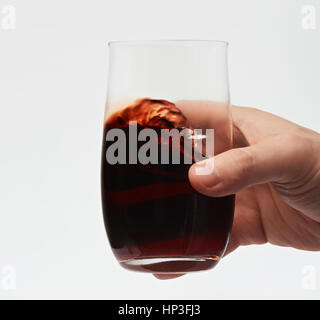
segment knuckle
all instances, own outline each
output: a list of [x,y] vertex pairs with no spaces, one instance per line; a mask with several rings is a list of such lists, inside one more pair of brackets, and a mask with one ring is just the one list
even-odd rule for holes
[[294,132],[290,133],[282,134],[279,138],[279,142],[282,149],[283,150],[278,150],[286,153],[286,157],[287,159],[291,159],[291,165],[295,165],[296,161],[297,161],[303,157],[300,156],[307,156],[309,152],[308,151],[310,145],[305,137],[304,138],[301,134]]
[[286,146],[287,151],[288,149],[289,154],[295,155],[298,153],[307,157],[313,154],[314,148],[314,144],[313,140],[311,136],[307,134],[307,136],[305,133],[293,132],[294,133],[290,133],[283,135],[283,140],[284,138],[283,145]]
[[287,167],[292,169],[290,172],[290,176],[292,180],[302,180],[309,176],[312,173],[316,163],[319,162],[320,148],[319,139],[315,139],[315,136],[303,128],[294,132],[282,135],[284,149],[287,154],[286,158],[288,159]]
[[282,145],[287,147],[288,148],[293,150],[297,148],[301,143],[301,137],[299,134],[295,133],[287,133],[280,136],[280,141]]

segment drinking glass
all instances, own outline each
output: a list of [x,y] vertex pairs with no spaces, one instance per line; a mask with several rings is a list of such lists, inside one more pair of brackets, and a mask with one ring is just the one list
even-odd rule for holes
[[103,212],[105,225],[111,247],[120,265],[129,270],[154,273],[175,274],[207,270],[215,266],[222,257],[227,245],[232,225],[235,195],[215,198],[199,194],[191,185],[188,178],[189,167],[194,163],[207,158],[211,158],[209,167],[203,166],[204,170],[199,170],[199,174],[211,174],[214,169],[213,156],[232,148],[232,123],[231,119],[227,64],[227,43],[222,41],[130,41],[109,43],[109,64],[108,87],[103,136],[101,182]]

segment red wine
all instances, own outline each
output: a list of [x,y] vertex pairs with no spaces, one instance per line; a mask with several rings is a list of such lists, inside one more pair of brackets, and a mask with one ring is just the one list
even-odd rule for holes
[[[232,224],[234,208],[234,195],[218,198],[213,198],[200,194],[194,190],[188,180],[188,171],[191,164],[172,164],[171,158],[168,164],[157,163],[153,164],[129,164],[129,138],[125,146],[127,160],[126,164],[109,164],[106,158],[106,152],[111,143],[105,139],[109,130],[116,128],[122,129],[127,137],[129,136],[129,121],[137,121],[137,133],[149,127],[159,133],[159,139],[155,142],[159,149],[159,160],[161,156],[161,129],[177,129],[190,128],[187,119],[175,105],[165,100],[143,99],[111,115],[105,123],[102,159],[102,201],[105,225],[111,246],[116,257],[123,267],[131,270],[158,273],[178,273],[210,269],[215,265],[225,250]],[[185,155],[186,151],[182,142],[177,145],[171,140],[169,144],[170,154],[173,148],[179,148],[181,160]],[[143,143],[138,142],[137,148]]]

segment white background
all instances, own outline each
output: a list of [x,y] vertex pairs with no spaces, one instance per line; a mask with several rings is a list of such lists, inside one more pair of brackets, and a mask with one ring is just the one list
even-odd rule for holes
[[[16,10],[16,29],[8,30],[0,26],[0,299],[23,298],[103,298],[156,299],[295,298],[320,298],[320,254],[264,245],[240,248],[222,261],[217,268],[208,272],[190,275],[171,281],[159,281],[150,275],[127,272],[118,265],[110,250],[103,224],[100,200],[99,177],[103,117],[107,83],[107,41],[138,39],[213,39],[230,41],[229,56],[231,95],[233,104],[253,106],[272,112],[320,132],[320,0],[226,0],[222,1],[150,0],[83,0],[0,0],[0,22],[4,15],[1,11],[6,5],[13,5]],[[315,30],[302,29],[302,6],[314,4],[318,26]],[[16,271],[16,289],[7,290],[6,279],[8,267]],[[306,285],[303,269],[307,264],[313,267],[313,290]]]

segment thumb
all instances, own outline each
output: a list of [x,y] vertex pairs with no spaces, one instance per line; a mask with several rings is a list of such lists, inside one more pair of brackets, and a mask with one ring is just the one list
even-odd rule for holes
[[[205,161],[210,162],[214,161],[214,168],[209,175],[197,175],[197,166],[204,166],[201,162],[194,164],[189,171],[189,178],[192,185],[195,189],[204,194],[210,196],[222,196],[235,193],[253,185],[269,182],[290,182],[297,173],[301,173],[305,161],[304,152],[301,152],[301,145],[298,138],[291,135],[283,135],[269,138],[257,144],[247,147],[229,150]],[[296,148],[300,148],[299,154]]]

